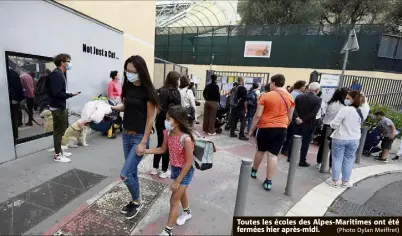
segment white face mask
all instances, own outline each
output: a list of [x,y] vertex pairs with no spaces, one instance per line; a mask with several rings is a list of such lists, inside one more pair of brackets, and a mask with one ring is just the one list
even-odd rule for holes
[[132,73],[126,72],[127,80],[132,83],[134,83],[138,81],[138,74],[136,73]]
[[344,103],[345,103],[346,106],[350,106],[352,103],[353,102],[349,99],[345,99]]

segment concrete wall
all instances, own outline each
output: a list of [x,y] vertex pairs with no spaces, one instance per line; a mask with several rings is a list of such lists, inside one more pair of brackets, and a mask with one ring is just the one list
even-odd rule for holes
[[[291,85],[298,80],[304,80],[308,81],[312,71],[317,70],[318,72],[336,74],[340,74],[342,70],[311,69],[313,68],[292,68],[270,67],[257,67],[235,66],[227,66],[213,65],[211,70],[220,71],[225,71],[248,72],[253,72],[270,73],[270,76],[281,73],[285,76],[287,85]],[[386,73],[382,72],[370,71],[346,71],[345,75],[351,75],[372,77],[394,79],[402,80],[402,74]],[[199,85],[199,89],[203,89],[205,85],[205,81],[206,71],[210,69],[210,65],[197,65],[186,64],[182,65],[189,69],[189,74],[194,74],[201,79],[201,84]]]
[[[124,32],[124,52],[123,61],[132,55],[140,55],[146,60],[151,77],[153,79],[154,65],[154,51],[155,29],[155,20],[156,0],[117,1],[77,1],[67,0],[65,1],[57,1],[63,4],[96,19],[114,27],[115,27]],[[122,72],[123,67],[117,69]]]

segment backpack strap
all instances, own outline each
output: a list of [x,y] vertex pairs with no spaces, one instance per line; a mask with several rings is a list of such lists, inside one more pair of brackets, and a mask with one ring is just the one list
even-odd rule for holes
[[364,118],[360,108],[356,108],[356,110],[359,115],[361,119],[361,123],[365,122],[364,121]]
[[184,139],[187,137],[189,137],[189,135],[184,133],[183,133],[180,138],[180,143],[184,149]]

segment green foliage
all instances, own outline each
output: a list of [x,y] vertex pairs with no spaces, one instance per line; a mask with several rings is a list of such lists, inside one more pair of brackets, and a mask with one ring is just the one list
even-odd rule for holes
[[391,6],[389,11],[384,16],[383,21],[386,25],[386,33],[393,34],[401,34],[401,33],[398,28],[398,26],[402,26],[402,0],[396,0],[389,6]]
[[366,23],[375,23],[380,21],[381,16],[385,13],[390,10],[390,4],[395,0],[323,0],[322,3],[324,9],[323,14],[323,19],[324,23],[335,24],[355,24],[363,21]]
[[[402,113],[395,110],[390,107],[381,105],[370,105],[370,114],[365,123],[368,125],[377,125],[379,121],[375,120],[374,113],[378,111],[382,111],[385,113],[386,117],[392,120],[397,130],[398,130],[402,129]],[[402,136],[402,131],[401,134]]]
[[238,2],[238,12],[242,19],[242,24],[252,25],[253,24],[305,24],[318,23],[322,10],[320,1],[312,0],[245,0]]
[[402,6],[402,0],[243,0],[238,2],[238,12],[242,19],[242,24],[252,25],[253,24],[312,24],[316,23],[331,24],[381,23],[382,22],[389,23],[388,13],[395,18],[395,22],[402,20],[398,14],[402,12],[396,6]]

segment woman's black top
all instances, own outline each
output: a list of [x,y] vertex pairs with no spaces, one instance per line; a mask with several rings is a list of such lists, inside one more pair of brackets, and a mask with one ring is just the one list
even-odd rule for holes
[[125,107],[123,125],[124,129],[130,131],[134,131],[140,134],[145,134],[145,129],[147,118],[147,103],[150,99],[148,90],[145,87],[141,86],[130,85],[127,89],[124,99],[124,105]]
[[170,106],[179,105],[181,105],[181,96],[179,90],[175,88],[169,88],[163,87],[157,90],[157,91],[159,95],[159,100],[161,104],[161,110],[162,112],[166,112],[169,110]]

